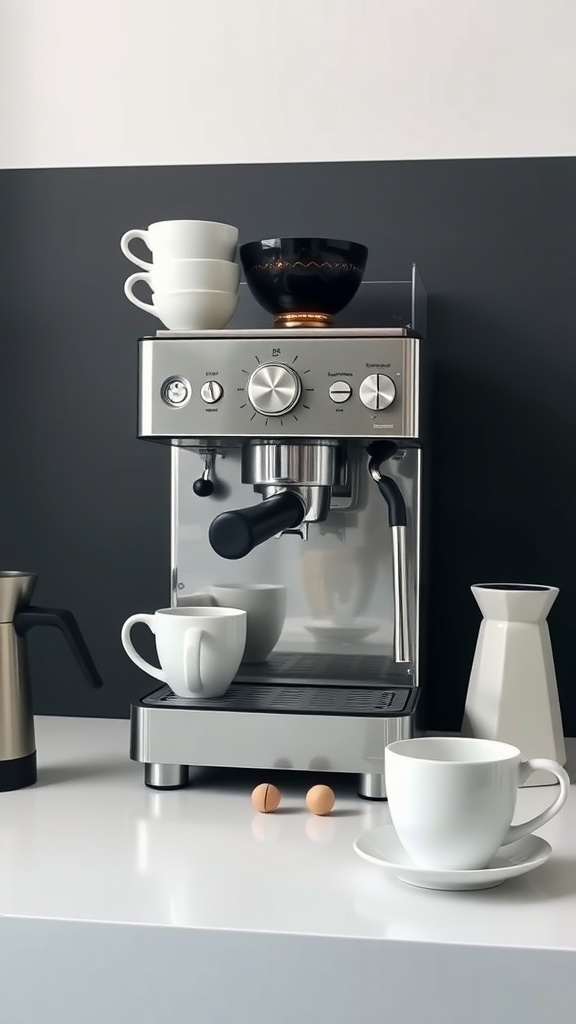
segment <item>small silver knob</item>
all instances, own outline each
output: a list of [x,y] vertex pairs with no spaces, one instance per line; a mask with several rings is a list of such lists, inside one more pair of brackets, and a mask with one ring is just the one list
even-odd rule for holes
[[329,390],[329,398],[335,403],[342,404],[350,399],[352,392],[352,386],[346,381],[339,380],[331,383]]
[[371,410],[378,411],[385,409],[393,403],[396,393],[396,388],[392,379],[384,374],[377,373],[368,375],[362,382],[359,389],[359,397],[364,406]]
[[251,375],[247,384],[247,396],[253,408],[261,414],[271,416],[278,416],[289,412],[297,403],[301,395],[302,385],[298,374],[290,367],[280,363],[261,364]]
[[217,381],[211,380],[206,382],[201,386],[200,394],[203,401],[207,404],[215,404],[223,397],[223,386]]

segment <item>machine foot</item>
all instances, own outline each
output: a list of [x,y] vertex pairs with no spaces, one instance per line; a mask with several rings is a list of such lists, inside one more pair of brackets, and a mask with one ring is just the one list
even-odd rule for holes
[[144,769],[144,779],[146,786],[155,789],[177,789],[182,788],[188,785],[189,777],[189,771],[188,766],[173,764],[151,763],[146,763]]
[[366,799],[375,800],[386,800],[386,795],[385,778],[384,774],[376,773],[369,773],[360,775],[359,780],[359,796]]

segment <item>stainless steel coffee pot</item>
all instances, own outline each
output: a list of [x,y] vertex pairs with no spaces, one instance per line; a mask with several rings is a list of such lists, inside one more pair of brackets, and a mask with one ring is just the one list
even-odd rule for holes
[[51,625],[61,629],[90,685],[97,688],[103,685],[75,619],[71,612],[61,609],[48,609],[31,606],[30,602],[37,580],[37,574],[18,571],[0,571],[0,791],[16,790],[34,784],[37,779],[36,753],[31,689],[28,671],[25,636],[34,625]]

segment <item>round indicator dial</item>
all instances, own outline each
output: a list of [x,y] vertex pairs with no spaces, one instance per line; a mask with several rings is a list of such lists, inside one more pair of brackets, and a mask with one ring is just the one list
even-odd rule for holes
[[188,403],[192,392],[190,382],[182,377],[170,377],[162,384],[161,391],[162,398],[167,405],[175,407],[180,407]]

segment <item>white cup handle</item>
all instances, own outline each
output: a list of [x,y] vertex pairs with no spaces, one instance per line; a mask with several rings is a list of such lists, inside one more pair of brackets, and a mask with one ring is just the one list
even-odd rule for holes
[[152,303],[147,303],[138,298],[133,292],[133,285],[139,281],[145,281],[151,287],[149,272],[139,272],[131,275],[126,281],[124,285],[124,291],[127,298],[134,304],[140,308],[155,315],[156,311]]
[[143,240],[148,247],[148,232],[143,229],[131,229],[124,234],[121,239],[120,244],[122,252],[129,260],[145,270],[151,270],[153,264],[144,261],[132,253],[130,249],[129,244],[132,240],[137,238]]
[[556,762],[550,759],[536,758],[520,762],[520,784],[524,783],[535,771],[542,770],[549,771],[557,777],[560,785],[560,790],[556,799],[549,807],[533,818],[526,822],[511,826],[502,844],[507,845],[538,829],[556,815],[564,805],[568,797],[570,786],[570,780],[566,771]]
[[135,649],[132,643],[130,635],[132,626],[137,622],[141,622],[148,625],[153,634],[155,634],[155,618],[154,614],[138,613],[129,617],[125,622],[122,628],[121,635],[121,641],[126,652],[131,659],[139,668],[161,681],[166,683],[166,679],[162,670],[148,663]]
[[[191,693],[202,693],[203,689],[200,670],[200,661],[201,643],[204,630],[196,628],[190,628],[185,632],[183,647],[184,669],[184,677],[185,685]],[[193,667],[191,672],[188,671],[190,663]]]

